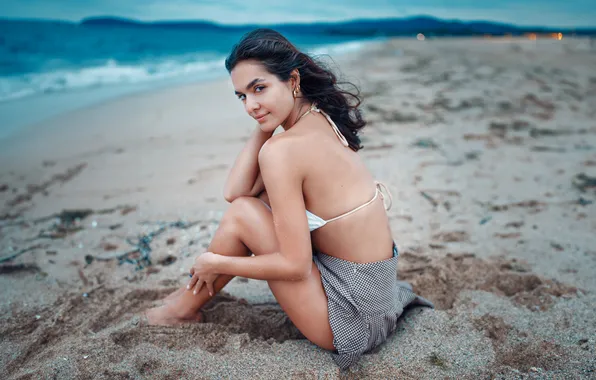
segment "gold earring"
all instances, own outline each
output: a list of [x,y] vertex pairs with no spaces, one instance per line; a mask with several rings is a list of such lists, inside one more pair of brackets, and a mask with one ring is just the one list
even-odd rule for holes
[[293,97],[296,98],[297,96],[297,89],[294,89],[293,92]]

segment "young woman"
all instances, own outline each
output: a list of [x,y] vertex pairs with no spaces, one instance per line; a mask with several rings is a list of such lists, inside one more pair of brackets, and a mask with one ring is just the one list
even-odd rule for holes
[[[258,29],[246,34],[225,61],[238,98],[258,125],[231,169],[224,191],[225,199],[231,203],[206,253],[199,255],[190,271],[192,277],[188,285],[169,296],[165,305],[146,312],[150,324],[178,324],[201,319],[200,308],[235,276],[266,280],[279,304],[302,334],[313,343],[332,352],[334,360],[342,368],[348,367],[364,353],[383,343],[395,329],[398,318],[406,306],[413,304],[432,306],[429,302],[415,295],[408,284],[396,281],[398,250],[393,241],[384,203],[391,201],[382,184],[375,182],[357,152],[361,147],[358,133],[365,125],[358,108],[360,101],[357,96],[339,87],[335,75],[304,53],[300,52],[282,35],[270,29]],[[284,129],[284,133],[272,134],[280,126]]]

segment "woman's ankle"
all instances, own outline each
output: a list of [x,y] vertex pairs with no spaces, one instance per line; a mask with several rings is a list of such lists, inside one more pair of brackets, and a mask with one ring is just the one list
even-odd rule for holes
[[199,312],[200,308],[189,306],[186,302],[182,302],[184,297],[180,297],[167,303],[163,307],[168,310],[168,314],[173,318],[181,320],[194,320]]
[[145,311],[144,314],[146,316],[147,320],[150,325],[177,325],[190,322],[203,322],[203,314],[199,311],[192,313],[189,312],[185,313],[181,313],[170,307],[170,305],[164,305],[162,306],[153,308]]

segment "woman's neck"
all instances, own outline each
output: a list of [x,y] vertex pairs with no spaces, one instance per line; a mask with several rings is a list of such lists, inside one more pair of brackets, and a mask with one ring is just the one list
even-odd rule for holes
[[301,118],[303,116],[308,112],[311,107],[311,103],[307,101],[302,101],[297,103],[286,120],[286,121],[282,126],[286,131],[293,127]]

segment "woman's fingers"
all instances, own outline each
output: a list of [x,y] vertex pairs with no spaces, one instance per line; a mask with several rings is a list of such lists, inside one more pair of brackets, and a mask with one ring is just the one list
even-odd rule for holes
[[193,288],[198,280],[198,275],[194,274],[193,275],[189,282],[187,286],[187,290],[189,290]]
[[192,290],[194,295],[198,294],[203,286],[207,288],[210,296],[213,296],[215,294],[214,287],[214,282],[218,275],[206,275],[201,277],[192,269],[190,270],[193,272],[192,277],[187,285],[187,290]]
[[209,281],[205,283],[208,290],[210,296],[213,296],[214,292],[213,283],[213,281]]
[[204,283],[204,280],[201,278],[199,278],[194,288],[193,293],[195,295],[197,295],[199,292],[201,288]]
[[[203,277],[204,278],[197,278],[196,282],[195,282],[194,286],[187,287],[187,289],[193,289],[193,293],[194,295],[198,294],[203,287],[204,286],[207,288],[210,296],[213,296],[215,292],[213,284],[214,284],[215,276],[207,276],[207,278]],[[193,276],[193,280],[196,277],[198,276]]]

